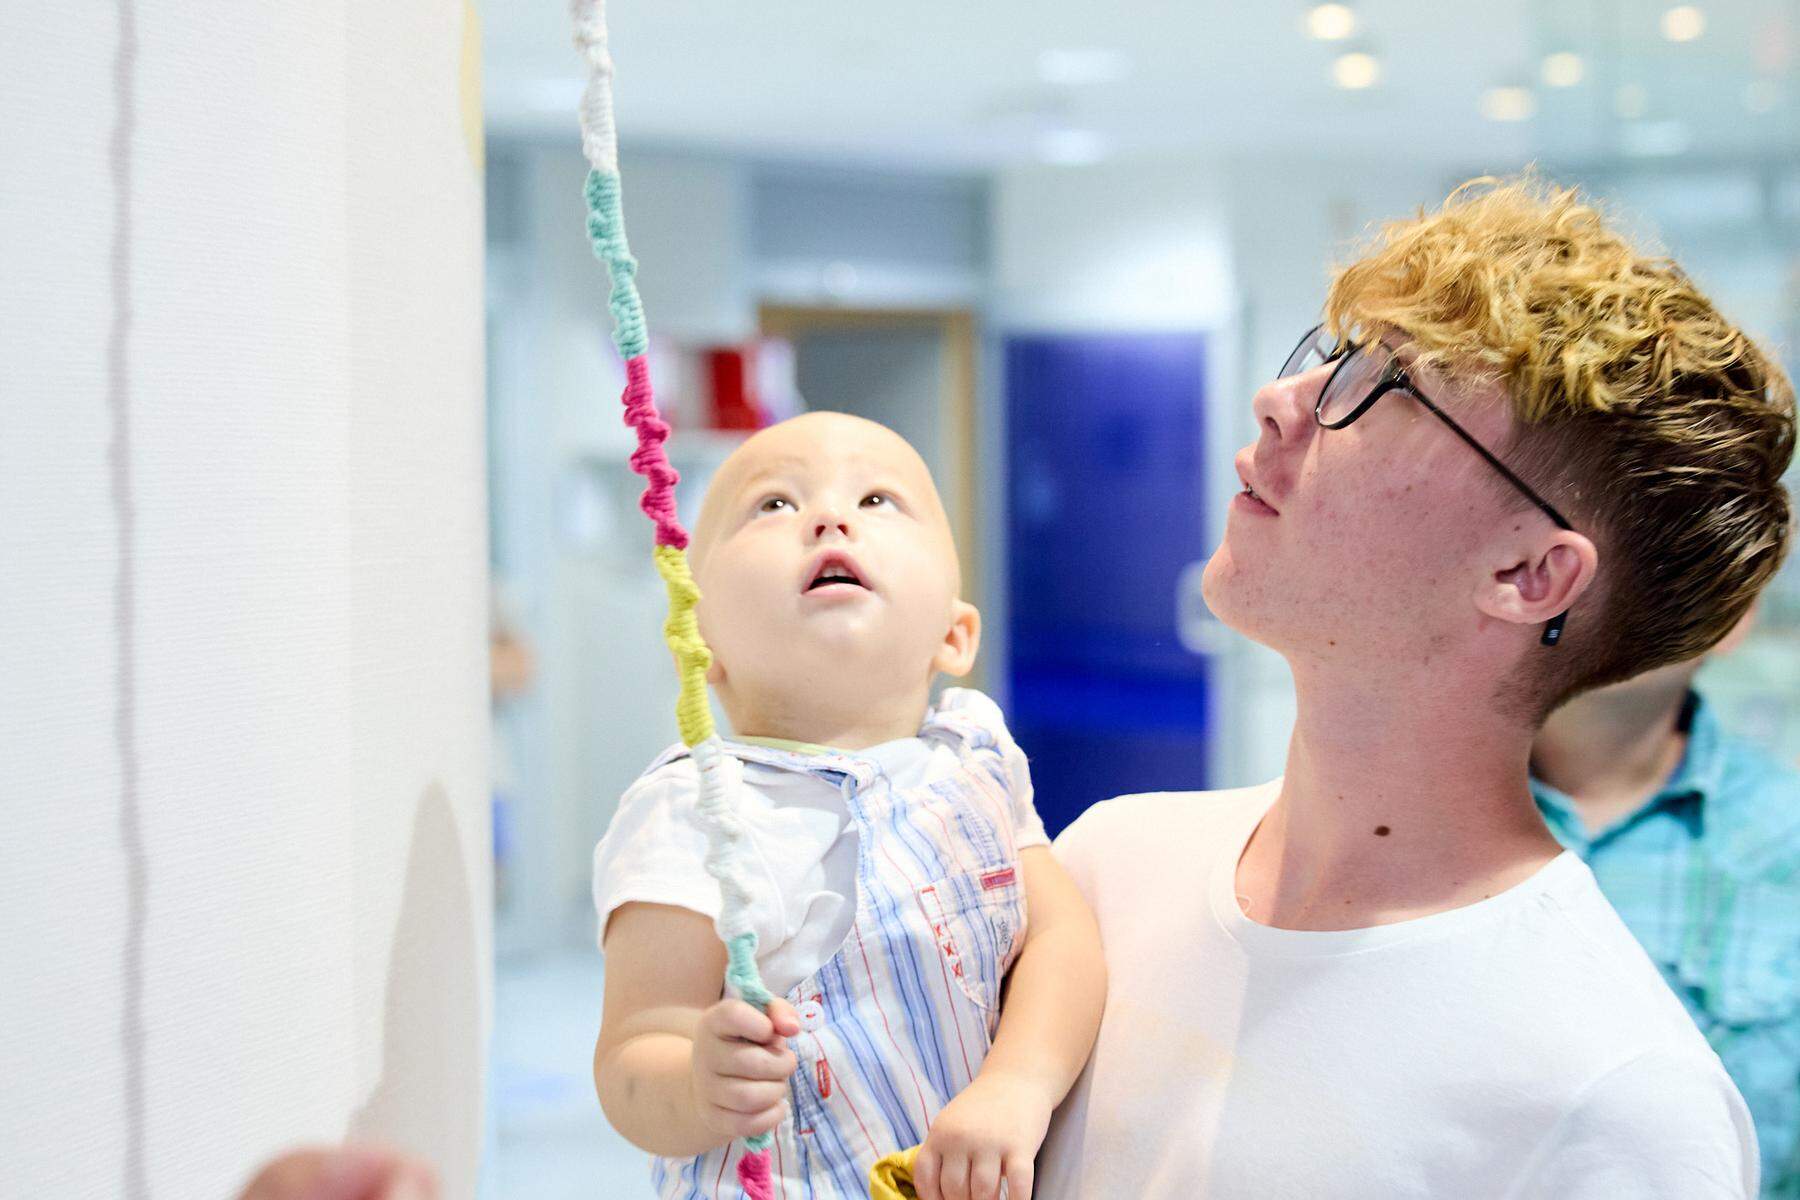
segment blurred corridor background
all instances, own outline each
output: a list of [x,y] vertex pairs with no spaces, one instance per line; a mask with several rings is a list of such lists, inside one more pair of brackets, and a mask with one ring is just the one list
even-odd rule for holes
[[[939,477],[987,632],[977,682],[999,698],[1034,765],[1041,808],[1053,831],[1109,793],[1254,783],[1279,772],[1292,706],[1285,664],[1214,624],[1199,598],[1198,577],[1236,485],[1230,457],[1255,434],[1248,401],[1316,317],[1331,266],[1379,221],[1438,203],[1462,179],[1537,164],[1553,179],[1591,189],[1679,259],[1732,317],[1800,364],[1800,2],[1763,0],[1673,6],[1653,0],[1080,5],[1047,0],[875,8],[810,0],[730,6],[619,1],[610,12],[629,221],[689,515],[712,469],[749,428],[805,408],[853,411],[887,423],[919,445]],[[616,405],[623,372],[607,337],[604,275],[586,247],[574,105],[582,81],[557,0],[485,6],[488,455],[497,662],[495,711],[498,999],[487,1194],[497,1197],[649,1196],[642,1159],[604,1126],[587,1073],[601,1000],[588,862],[621,791],[673,735],[674,682],[655,631],[663,610]],[[1701,677],[1728,727],[1800,759],[1800,564],[1789,562],[1744,645]]]

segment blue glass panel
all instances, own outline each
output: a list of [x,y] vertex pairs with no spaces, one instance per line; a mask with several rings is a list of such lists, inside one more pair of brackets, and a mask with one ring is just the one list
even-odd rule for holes
[[1005,343],[1005,387],[1009,426],[1009,720],[1032,762],[1039,808],[1054,834],[1099,798],[1134,791],[1203,787],[1211,723],[1206,661],[1183,648],[1176,634],[1176,587],[1182,569],[1205,554],[1203,421],[1204,342],[1199,334],[1016,336]]

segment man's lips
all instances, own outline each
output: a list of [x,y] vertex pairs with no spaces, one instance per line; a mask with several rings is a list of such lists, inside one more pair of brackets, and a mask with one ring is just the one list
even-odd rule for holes
[[1249,498],[1257,511],[1266,510],[1268,515],[1280,515],[1271,501],[1272,497],[1257,488],[1257,477],[1254,471],[1253,449],[1248,447],[1239,453],[1234,463],[1244,490],[1238,495]]

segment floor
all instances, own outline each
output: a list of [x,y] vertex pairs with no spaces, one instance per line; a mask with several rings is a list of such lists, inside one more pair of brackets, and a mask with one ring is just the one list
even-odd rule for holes
[[522,961],[504,961],[497,966],[494,1042],[491,1069],[490,1146],[482,1175],[481,1200],[653,1200],[647,1156],[616,1135],[604,1120],[592,1089],[591,1064],[600,1011],[601,961],[593,947],[577,947]]

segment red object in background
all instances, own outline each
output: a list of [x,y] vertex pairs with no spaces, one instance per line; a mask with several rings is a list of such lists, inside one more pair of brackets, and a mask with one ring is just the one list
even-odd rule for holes
[[705,352],[706,368],[713,402],[712,427],[723,430],[755,431],[771,423],[754,389],[754,345],[716,347]]

